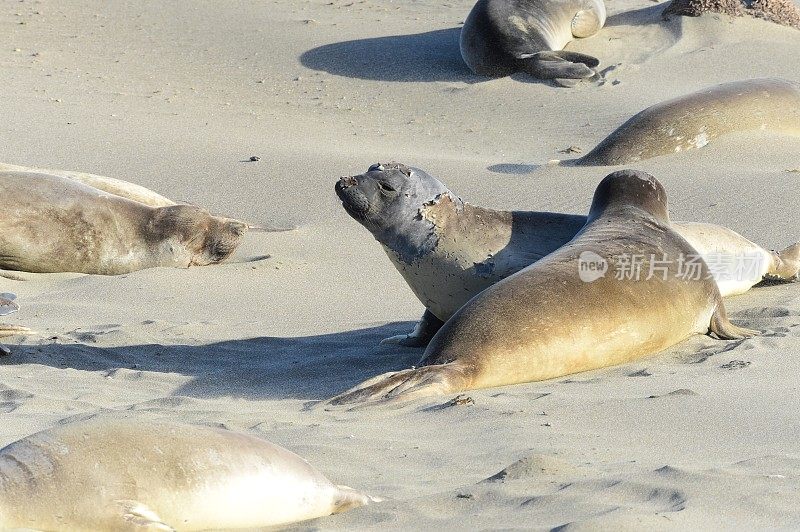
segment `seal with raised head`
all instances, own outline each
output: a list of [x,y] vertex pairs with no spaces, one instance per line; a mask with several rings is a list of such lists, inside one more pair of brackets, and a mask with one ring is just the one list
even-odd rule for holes
[[155,207],[100,190],[71,179],[49,174],[10,171],[0,173],[0,255],[0,268],[37,273],[70,272],[113,275],[159,266],[185,267],[218,263],[230,256],[239,244],[247,230],[247,224],[236,220],[215,216],[198,207],[189,205],[174,205]]
[[299,456],[281,447],[251,435],[214,428],[145,420],[97,418],[55,427],[17,441],[0,450],[0,528],[72,531],[93,530],[214,530],[247,529],[282,525],[329,515],[367,504],[372,499],[352,489],[334,484]]
[[[463,201],[440,181],[419,169],[396,163],[372,165],[365,174],[340,178],[335,188],[345,210],[371,232],[427,310],[412,334],[393,337],[385,341],[416,347],[425,346],[436,331],[466,302],[481,291],[549,254],[570,241],[586,223],[586,216],[534,211],[499,211],[472,205]],[[746,262],[753,268],[749,271],[734,272],[715,267],[715,277],[723,296],[743,293],[766,277],[788,280],[795,278],[800,270],[800,244],[796,244],[779,253],[769,251],[729,229],[712,224],[676,222],[671,225],[708,261],[729,265]]]
[[460,34],[460,48],[463,59],[475,74],[490,77],[503,77],[518,72],[525,72],[540,79],[581,79],[596,76],[595,68],[600,62],[590,55],[562,50],[572,39],[589,37],[601,29],[606,19],[606,12],[603,0],[478,0],[466,20]]
[[[713,333],[724,340],[749,337],[757,333],[728,322],[720,293],[706,263],[700,258],[690,276],[678,266],[679,259],[697,255],[697,251],[670,225],[665,190],[655,178],[643,172],[627,170],[610,174],[597,187],[587,222],[580,232],[568,243],[528,267],[484,290],[457,311],[434,336],[417,368],[381,375],[329,400],[330,405],[401,401],[429,396],[543,380],[629,362],[663,350],[697,334]],[[639,258],[641,275],[617,275],[602,268],[585,270],[584,264],[626,265],[627,258]]]
[[604,165],[622,165],[659,156],[700,148],[717,138],[730,133],[766,130],[800,137],[800,84],[782,79],[768,78],[739,81],[721,84],[651,106],[635,115],[613,132],[583,157],[573,160],[562,161],[563,165],[597,166]]

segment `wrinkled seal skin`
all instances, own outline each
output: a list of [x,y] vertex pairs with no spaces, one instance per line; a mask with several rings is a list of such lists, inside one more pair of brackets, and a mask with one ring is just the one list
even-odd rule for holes
[[573,39],[591,36],[601,29],[607,17],[603,0],[478,0],[464,23],[460,36],[460,48],[463,59],[475,74],[490,77],[503,77],[518,72],[526,72],[541,79],[576,79],[592,77],[599,62],[595,57],[562,50]]
[[[396,163],[374,164],[365,174],[341,178],[334,188],[346,211],[372,233],[427,310],[421,321],[411,334],[388,338],[387,342],[417,347],[424,347],[436,331],[467,301],[486,288],[533,263],[569,242],[587,222],[586,216],[532,211],[497,211],[471,205],[461,200],[440,181],[421,170]],[[779,253],[768,251],[731,230],[713,224],[677,222],[672,225],[700,254],[756,257],[759,267],[751,276],[735,280],[719,280],[719,289],[724,296],[744,293],[766,276],[788,280],[795,278],[800,268],[800,244],[796,244]]]
[[113,275],[159,266],[184,267],[217,263],[225,259],[236,249],[247,230],[247,225],[238,221],[215,216],[200,208],[188,205],[171,205],[157,208],[88,186],[72,179],[44,173],[9,171],[0,173],[0,268],[38,273],[71,272]]
[[682,278],[675,263],[668,264],[664,275],[619,280],[612,274],[587,283],[579,275],[582,254],[590,251],[612,262],[615,256],[674,257],[696,255],[696,250],[670,226],[665,193],[659,181],[646,173],[627,170],[608,175],[597,188],[587,223],[570,242],[530,266],[484,290],[456,312],[434,336],[417,368],[378,376],[328,401],[330,406],[377,402],[390,403],[443,394],[550,379],[570,374],[625,363],[663,350],[697,334],[712,332],[722,339],[746,338],[757,332],[732,325],[727,319],[721,295],[703,260],[698,280]]
[[721,84],[657,104],[638,113],[613,132],[584,157],[562,163],[568,165],[596,166],[603,165],[620,165],[702,147],[718,137],[734,132],[765,130],[800,136],[800,85],[786,80],[773,78],[747,80]]
[[335,485],[303,459],[283,448],[253,436],[214,428],[128,419],[95,419],[61,426],[24,438],[0,450],[0,529],[30,529],[72,531],[97,530],[210,530],[252,528],[281,525],[329,515],[367,504],[370,498],[349,488]]

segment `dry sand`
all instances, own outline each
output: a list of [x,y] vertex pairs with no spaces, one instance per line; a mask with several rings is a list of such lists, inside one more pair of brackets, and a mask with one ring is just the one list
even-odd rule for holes
[[[407,331],[423,310],[372,237],[342,210],[332,190],[337,176],[361,172],[374,161],[396,160],[424,168],[472,203],[494,207],[586,213],[595,186],[610,169],[540,166],[571,144],[586,151],[634,113],[653,103],[721,82],[772,75],[800,81],[800,32],[758,20],[714,15],[659,23],[661,5],[644,0],[610,0],[607,28],[570,48],[597,55],[610,71],[605,86],[560,89],[521,76],[489,81],[470,76],[457,51],[458,30],[473,0],[319,0],[138,2],[5,0],[0,3],[0,162],[83,171],[129,180],[169,196],[254,222],[300,226],[289,233],[251,234],[233,262],[215,267],[149,270],[117,277],[21,274],[19,280],[0,279],[0,292],[18,293],[21,310],[4,321],[33,328],[40,334],[9,339],[12,355],[0,360],[0,446],[74,416],[117,410],[251,431],[299,453],[332,478],[388,501],[300,526],[327,529],[527,529],[800,527],[800,284],[761,287],[727,302],[734,321],[766,332],[758,338],[730,343],[701,337],[638,363],[546,382],[469,393],[473,405],[440,406],[452,398],[417,402],[401,408],[343,412],[303,411],[304,405],[341,391],[370,376],[416,363],[420,351],[379,345],[380,338]],[[673,218],[723,223],[767,247],[780,248],[800,239],[798,216],[800,139],[766,134],[728,136],[694,152],[654,159],[635,165],[662,180],[670,195]]]

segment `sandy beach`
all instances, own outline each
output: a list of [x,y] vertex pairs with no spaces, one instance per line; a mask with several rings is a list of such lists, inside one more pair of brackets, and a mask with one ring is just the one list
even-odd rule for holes
[[[764,333],[751,339],[725,342],[702,335],[640,362],[550,381],[471,392],[467,404],[451,405],[452,396],[416,401],[400,407],[329,411],[306,408],[375,375],[416,365],[422,350],[379,344],[384,337],[408,332],[424,310],[373,237],[344,211],[332,188],[338,176],[363,173],[373,162],[394,160],[425,169],[470,203],[494,208],[586,214],[596,185],[612,168],[547,165],[571,145],[585,153],[632,115],[650,105],[722,82],[774,76],[800,82],[800,31],[760,20],[716,15],[661,21],[664,4],[643,0],[608,0],[609,21],[598,34],[568,47],[600,58],[608,82],[601,86],[555,87],[521,74],[491,81],[472,75],[459,56],[457,36],[473,0],[317,0],[138,2],[3,0],[0,4],[0,117],[0,163],[80,171],[123,179],[224,215],[291,231],[249,234],[233,259],[221,265],[186,269],[155,268],[119,276],[16,273],[0,279],[0,292],[17,293],[20,311],[1,321],[32,328],[35,334],[4,339],[12,354],[0,359],[0,446],[64,421],[113,412],[242,430],[273,441],[303,456],[334,481],[386,499],[381,503],[298,525],[297,530],[473,529],[794,529],[800,521],[800,283],[763,285],[725,302],[733,321]],[[633,167],[653,174],[666,186],[673,218],[721,224],[772,250],[800,241],[800,138],[763,132],[725,136],[698,150],[645,160]]]

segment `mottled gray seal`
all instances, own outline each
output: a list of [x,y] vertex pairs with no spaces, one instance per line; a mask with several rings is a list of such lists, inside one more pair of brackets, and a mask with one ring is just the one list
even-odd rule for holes
[[[678,265],[666,259],[696,255],[697,251],[670,224],[665,190],[655,178],[642,172],[628,170],[609,174],[597,188],[586,224],[571,241],[533,264],[481,292],[455,313],[434,336],[417,368],[386,374],[369,380],[327,402],[332,405],[401,401],[427,396],[550,379],[574,373],[625,363],[663,350],[697,334],[711,332],[723,339],[745,338],[757,332],[732,325],[727,319],[720,292],[706,264],[701,258],[697,278],[683,276]],[[584,277],[586,259],[605,261],[605,266],[624,264],[624,257],[643,257],[651,272],[658,261],[658,274],[646,276],[606,275]]]
[[605,24],[606,14],[603,0],[478,0],[466,20],[460,34],[460,48],[463,59],[475,74],[491,77],[502,77],[518,72],[526,72],[537,78],[548,79],[575,79],[588,78],[596,75],[594,68],[600,63],[596,58],[584,54],[562,50],[572,39],[592,36]]
[[283,448],[253,436],[214,428],[130,419],[94,419],[56,427],[22,439],[0,450],[0,525],[1,529],[84,530],[217,530],[276,526],[328,515],[367,504],[370,498],[344,486],[336,486],[303,459]]
[[217,263],[227,258],[238,246],[247,230],[247,224],[236,220],[214,216],[199,207],[188,205],[171,205],[157,208],[91,187],[72,179],[50,174],[11,171],[0,173],[0,262],[0,268],[38,273],[57,272],[72,272],[102,274],[121,274],[145,268],[161,266],[185,267]]
[[[461,200],[440,181],[421,170],[396,163],[372,165],[365,174],[341,178],[334,188],[346,211],[372,233],[427,310],[413,333],[386,339],[409,346],[425,346],[436,331],[456,310],[481,291],[549,254],[570,241],[586,223],[587,217],[560,213],[522,211],[506,212],[474,206]],[[748,260],[756,266],[750,275],[717,275],[720,292],[725,296],[743,293],[766,276],[788,280],[796,276],[800,268],[800,243],[778,253],[768,251],[731,230],[713,224],[677,222],[672,225],[702,256]]]
[[793,28],[800,29],[800,7],[792,0],[672,0],[662,14],[667,20],[671,15],[696,17],[706,13],[720,13],[734,17],[741,16],[750,16]]
[[563,161],[564,165],[581,165],[590,166],[627,164],[645,159],[702,147],[718,137],[734,132],[765,130],[800,136],[800,85],[786,80],[770,78],[747,80],[721,84],[651,106],[632,117],[583,157],[575,160]]

